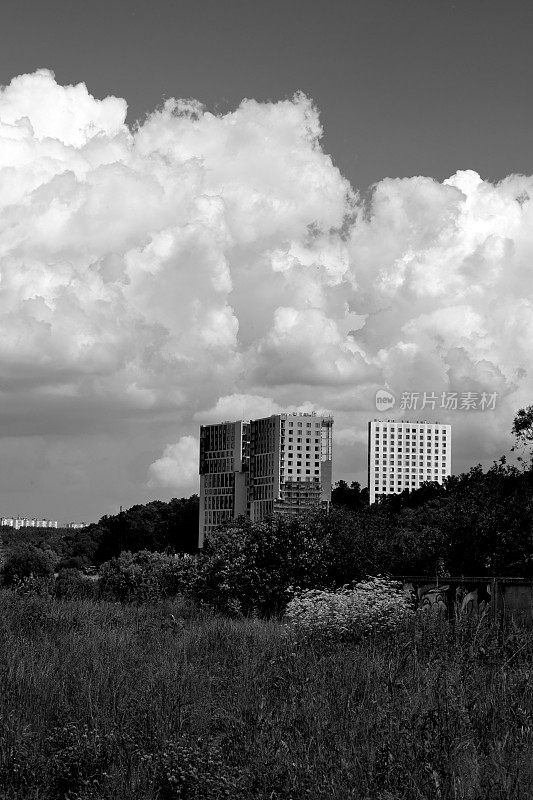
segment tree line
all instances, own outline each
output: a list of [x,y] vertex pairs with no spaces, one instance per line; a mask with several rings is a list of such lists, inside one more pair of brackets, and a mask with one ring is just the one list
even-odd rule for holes
[[[334,588],[375,575],[400,576],[518,576],[533,579],[533,462],[524,455],[517,465],[508,464],[504,456],[486,471],[479,465],[442,483],[425,483],[417,490],[387,497],[370,507],[367,490],[355,483],[338,482],[333,490],[330,514],[319,510],[296,517],[278,515],[255,524],[244,518],[229,521],[207,538],[202,552],[197,553],[199,496],[137,505],[116,515],[103,517],[99,522],[80,531],[57,532],[43,540],[42,531],[25,530],[23,539],[17,542],[12,531],[2,538],[8,555],[2,571],[5,585],[27,574],[47,576],[54,572],[87,570],[91,564],[100,570],[103,588],[121,600],[144,599],[160,594],[189,593],[193,598],[226,612],[267,615],[280,613],[296,588]],[[518,446],[528,446],[533,439],[533,406],[519,412],[512,427]]]

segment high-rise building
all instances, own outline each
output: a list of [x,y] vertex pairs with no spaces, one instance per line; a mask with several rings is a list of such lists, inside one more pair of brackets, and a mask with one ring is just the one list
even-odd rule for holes
[[250,425],[241,421],[200,426],[200,466],[199,547],[203,547],[204,535],[226,521],[248,513],[248,495],[247,490],[248,478]]
[[244,514],[255,522],[275,513],[296,513],[315,507],[328,507],[331,499],[332,463],[332,418],[311,413],[294,412],[253,420],[249,424],[241,422],[229,423],[200,427],[200,503],[199,548],[203,545],[205,534],[227,519]]
[[451,474],[451,425],[438,423],[383,420],[374,420],[368,423],[368,482],[370,503],[383,496],[401,492],[406,489],[414,490],[427,481],[436,481],[442,483],[445,477]]
[[333,419],[329,416],[295,412],[250,421],[250,474],[249,481],[250,515],[252,521],[259,521],[270,514],[279,512],[294,513],[314,507],[330,504],[331,498],[332,460],[332,431]]

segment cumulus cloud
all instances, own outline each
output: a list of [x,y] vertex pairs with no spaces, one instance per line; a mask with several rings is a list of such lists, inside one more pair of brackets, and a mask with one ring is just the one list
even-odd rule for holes
[[[85,85],[60,86],[49,70],[16,77],[0,94],[0,432],[43,436],[82,431],[130,437],[133,424],[145,475],[149,467],[151,486],[173,485],[163,477],[182,460],[200,421],[257,416],[288,409],[332,410],[338,423],[338,473],[347,477],[364,474],[364,432],[376,388],[387,385],[394,391],[497,391],[500,399],[489,425],[464,413],[448,419],[474,459],[485,455],[477,441],[484,423],[492,450],[504,447],[514,410],[533,398],[528,352],[533,336],[533,178],[513,175],[495,186],[472,171],[462,171],[441,183],[431,178],[385,179],[374,186],[370,200],[363,203],[320,146],[322,131],[317,109],[303,93],[279,102],[244,101],[232,112],[215,116],[195,101],[168,100],[131,131],[125,124],[126,102],[119,98],[95,99]],[[123,463],[133,489],[136,467]]]
[[161,458],[150,464],[149,471],[149,487],[162,487],[189,491],[193,491],[197,481],[199,458],[199,441],[194,436],[184,436],[175,444],[167,445]]

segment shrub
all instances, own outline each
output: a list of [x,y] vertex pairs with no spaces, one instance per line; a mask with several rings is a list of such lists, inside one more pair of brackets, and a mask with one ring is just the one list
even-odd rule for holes
[[50,551],[45,552],[41,549],[30,544],[22,543],[15,546],[9,553],[3,565],[1,572],[4,585],[10,586],[18,581],[31,577],[38,578],[45,578],[52,575],[54,567],[54,559],[55,555]]
[[381,633],[392,632],[402,625],[413,613],[411,600],[403,591],[400,583],[377,577],[355,584],[353,588],[346,586],[336,591],[309,590],[297,593],[288,604],[285,617],[287,629],[304,638],[320,638],[330,640],[344,640],[357,639],[364,635],[372,632]]
[[77,569],[69,568],[60,570],[55,581],[54,588],[54,593],[56,597],[67,599],[89,599],[95,597],[97,592],[97,582],[85,576]]
[[125,602],[139,602],[155,601],[188,592],[194,578],[196,567],[196,561],[192,556],[186,555],[177,556],[146,551],[141,551],[135,554],[125,552],[103,564],[100,570],[100,587],[103,598]]

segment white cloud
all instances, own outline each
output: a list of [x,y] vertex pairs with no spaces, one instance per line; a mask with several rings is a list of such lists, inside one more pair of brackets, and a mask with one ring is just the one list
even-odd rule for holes
[[[530,352],[533,330],[533,178],[513,175],[495,186],[472,171],[461,171],[442,183],[426,177],[381,180],[365,207],[320,146],[321,127],[317,110],[305,95],[278,102],[243,101],[235,111],[217,117],[194,101],[169,100],[132,132],[125,126],[126,102],[119,98],[95,99],[84,85],[62,87],[46,69],[16,78],[0,92],[0,431],[52,435],[75,428],[74,418],[86,433],[107,434],[110,420],[135,423],[145,473],[155,447],[196,434],[199,421],[249,417],[295,408],[332,409],[339,429],[338,470],[365,470],[365,458],[350,430],[364,431],[377,387],[388,385],[394,391],[491,390],[501,395],[490,422],[494,450],[505,449],[513,413],[533,398]],[[464,413],[451,418],[462,446],[481,457],[479,430]],[[149,445],[156,424],[158,441]]]
[[186,491],[193,491],[194,487],[197,482],[199,458],[199,442],[194,436],[184,436],[175,444],[166,445],[163,456],[151,464],[148,471],[150,487],[167,487],[180,489]]

